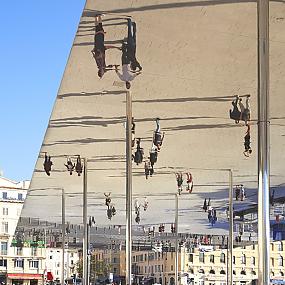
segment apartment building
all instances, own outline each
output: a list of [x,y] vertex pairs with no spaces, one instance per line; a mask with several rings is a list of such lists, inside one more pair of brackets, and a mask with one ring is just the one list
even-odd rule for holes
[[[59,281],[61,279],[62,269],[63,268],[62,263],[62,255],[63,253],[62,248],[48,248],[50,247],[46,248],[46,263],[45,267],[46,271],[46,278],[49,279],[57,280]],[[77,274],[76,265],[79,260],[79,253],[78,249],[72,248],[66,248],[65,250],[64,261],[64,275],[65,279],[72,278],[74,274]]]
[[20,243],[15,241],[14,234],[27,192],[29,181],[16,182],[0,176],[0,226],[0,282],[9,285],[41,285],[43,282],[43,275],[45,266],[44,262],[45,256],[45,249],[43,248],[31,246],[30,242],[23,237],[22,238]]

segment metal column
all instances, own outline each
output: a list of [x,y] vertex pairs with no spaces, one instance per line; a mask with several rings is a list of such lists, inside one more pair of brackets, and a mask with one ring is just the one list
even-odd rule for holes
[[66,230],[65,225],[65,195],[63,187],[62,190],[62,201],[61,205],[62,211],[62,266],[61,279],[61,283],[62,285],[65,284],[64,280],[65,280],[64,276],[66,275],[64,274],[65,268],[65,234]]
[[82,283],[83,285],[87,285],[87,276],[88,264],[87,257],[88,243],[87,216],[87,159],[85,158],[83,158],[84,163],[83,180],[83,274]]
[[233,234],[234,226],[233,219],[234,221],[233,214],[233,178],[232,171],[233,170],[229,169],[229,229],[228,248],[228,261],[227,259],[228,265],[228,271],[227,275],[228,279],[228,284],[232,285],[233,283]]
[[270,234],[269,211],[269,163],[270,159],[269,142],[269,73],[269,0],[258,0],[257,3],[258,27],[258,250],[259,254],[258,269],[258,284],[267,285],[270,281]]
[[132,102],[131,93],[128,91],[126,91],[126,285],[131,285],[131,281],[132,273],[131,271],[132,267],[132,137],[131,133],[132,123]]
[[176,252],[175,259],[175,285],[177,285],[179,284],[178,277],[178,271],[179,255],[178,238],[178,207],[179,207],[178,203],[179,193],[175,194],[175,254]]

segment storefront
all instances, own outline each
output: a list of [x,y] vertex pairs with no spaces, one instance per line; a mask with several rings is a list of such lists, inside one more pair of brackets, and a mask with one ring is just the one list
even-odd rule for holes
[[43,275],[41,274],[37,274],[19,273],[8,273],[7,276],[7,285],[43,285]]

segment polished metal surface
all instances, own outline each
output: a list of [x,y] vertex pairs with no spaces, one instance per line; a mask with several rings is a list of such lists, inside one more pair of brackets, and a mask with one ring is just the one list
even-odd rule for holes
[[[94,46],[94,16],[102,12],[106,44],[120,46],[122,41],[127,35],[127,24],[126,15],[130,15],[137,25],[137,57],[143,68],[142,73],[132,81],[131,91],[133,98],[132,111],[136,125],[136,136],[142,138],[142,145],[147,155],[151,146],[153,133],[155,129],[155,118],[160,117],[161,129],[165,134],[153,177],[145,179],[143,165],[133,164],[133,197],[140,199],[148,198],[150,208],[142,214],[140,226],[151,227],[162,223],[166,225],[165,232],[171,232],[169,223],[174,218],[173,197],[177,190],[173,177],[176,171],[192,172],[195,187],[190,195],[183,184],[183,197],[179,203],[179,232],[199,234],[228,235],[229,225],[225,212],[228,201],[228,177],[223,172],[207,171],[203,169],[234,169],[236,184],[244,184],[247,194],[246,201],[235,203],[235,209],[248,207],[257,208],[257,153],[257,55],[256,2],[161,0],[154,1],[144,0],[137,1],[125,0],[108,1],[104,0],[88,0],[83,11],[55,102],[32,178],[31,189],[40,189],[50,187],[63,187],[68,194],[66,202],[66,222],[82,225],[82,177],[68,174],[64,165],[68,153],[88,158],[88,212],[95,216],[99,230],[95,233],[103,240],[111,240],[103,230],[117,225],[126,226],[126,131],[124,126],[126,113],[125,91],[114,84],[118,79],[115,71],[108,71],[101,80],[97,75],[97,67],[91,53]],[[284,165],[285,156],[284,147],[285,121],[284,115],[285,65],[285,4],[279,1],[271,1],[270,16],[271,78],[271,127],[271,185],[279,193],[285,190]],[[46,196],[39,196],[40,191],[33,191],[28,194],[21,216],[37,218],[52,223],[61,223],[60,201],[45,191]],[[251,157],[243,156],[246,126],[241,122],[237,124],[229,118],[229,110],[235,94],[240,95],[251,94]],[[217,210],[218,222],[211,227],[202,207],[204,199],[209,199]],[[111,192],[112,201],[116,206],[117,213],[111,221],[107,218],[103,192]],[[106,54],[106,64],[121,64],[121,52],[117,49],[107,49]],[[43,152],[50,154],[53,162],[51,175],[47,176],[43,170]],[[123,229],[119,239],[126,239]],[[110,235],[117,235],[115,229]]]
[[132,285],[132,271],[131,273],[132,265],[132,135],[131,131],[132,125],[132,96],[130,91],[126,91],[126,285]]
[[258,250],[259,254],[258,269],[258,284],[263,285],[270,285],[270,211],[269,196],[270,174],[269,164],[270,162],[270,143],[269,120],[269,40],[269,0],[258,0],[257,3],[258,25]]

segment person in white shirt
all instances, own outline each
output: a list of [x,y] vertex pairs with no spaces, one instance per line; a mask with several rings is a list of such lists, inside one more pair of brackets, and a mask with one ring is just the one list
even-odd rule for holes
[[127,46],[128,45],[124,44],[122,46],[122,73],[119,72],[118,67],[119,66],[115,66],[115,69],[116,73],[120,79],[126,83],[126,88],[129,89],[130,89],[131,86],[130,81],[132,81],[136,76],[140,74],[140,72],[138,72],[134,73],[129,70],[130,62],[129,55],[128,57],[127,50]]

